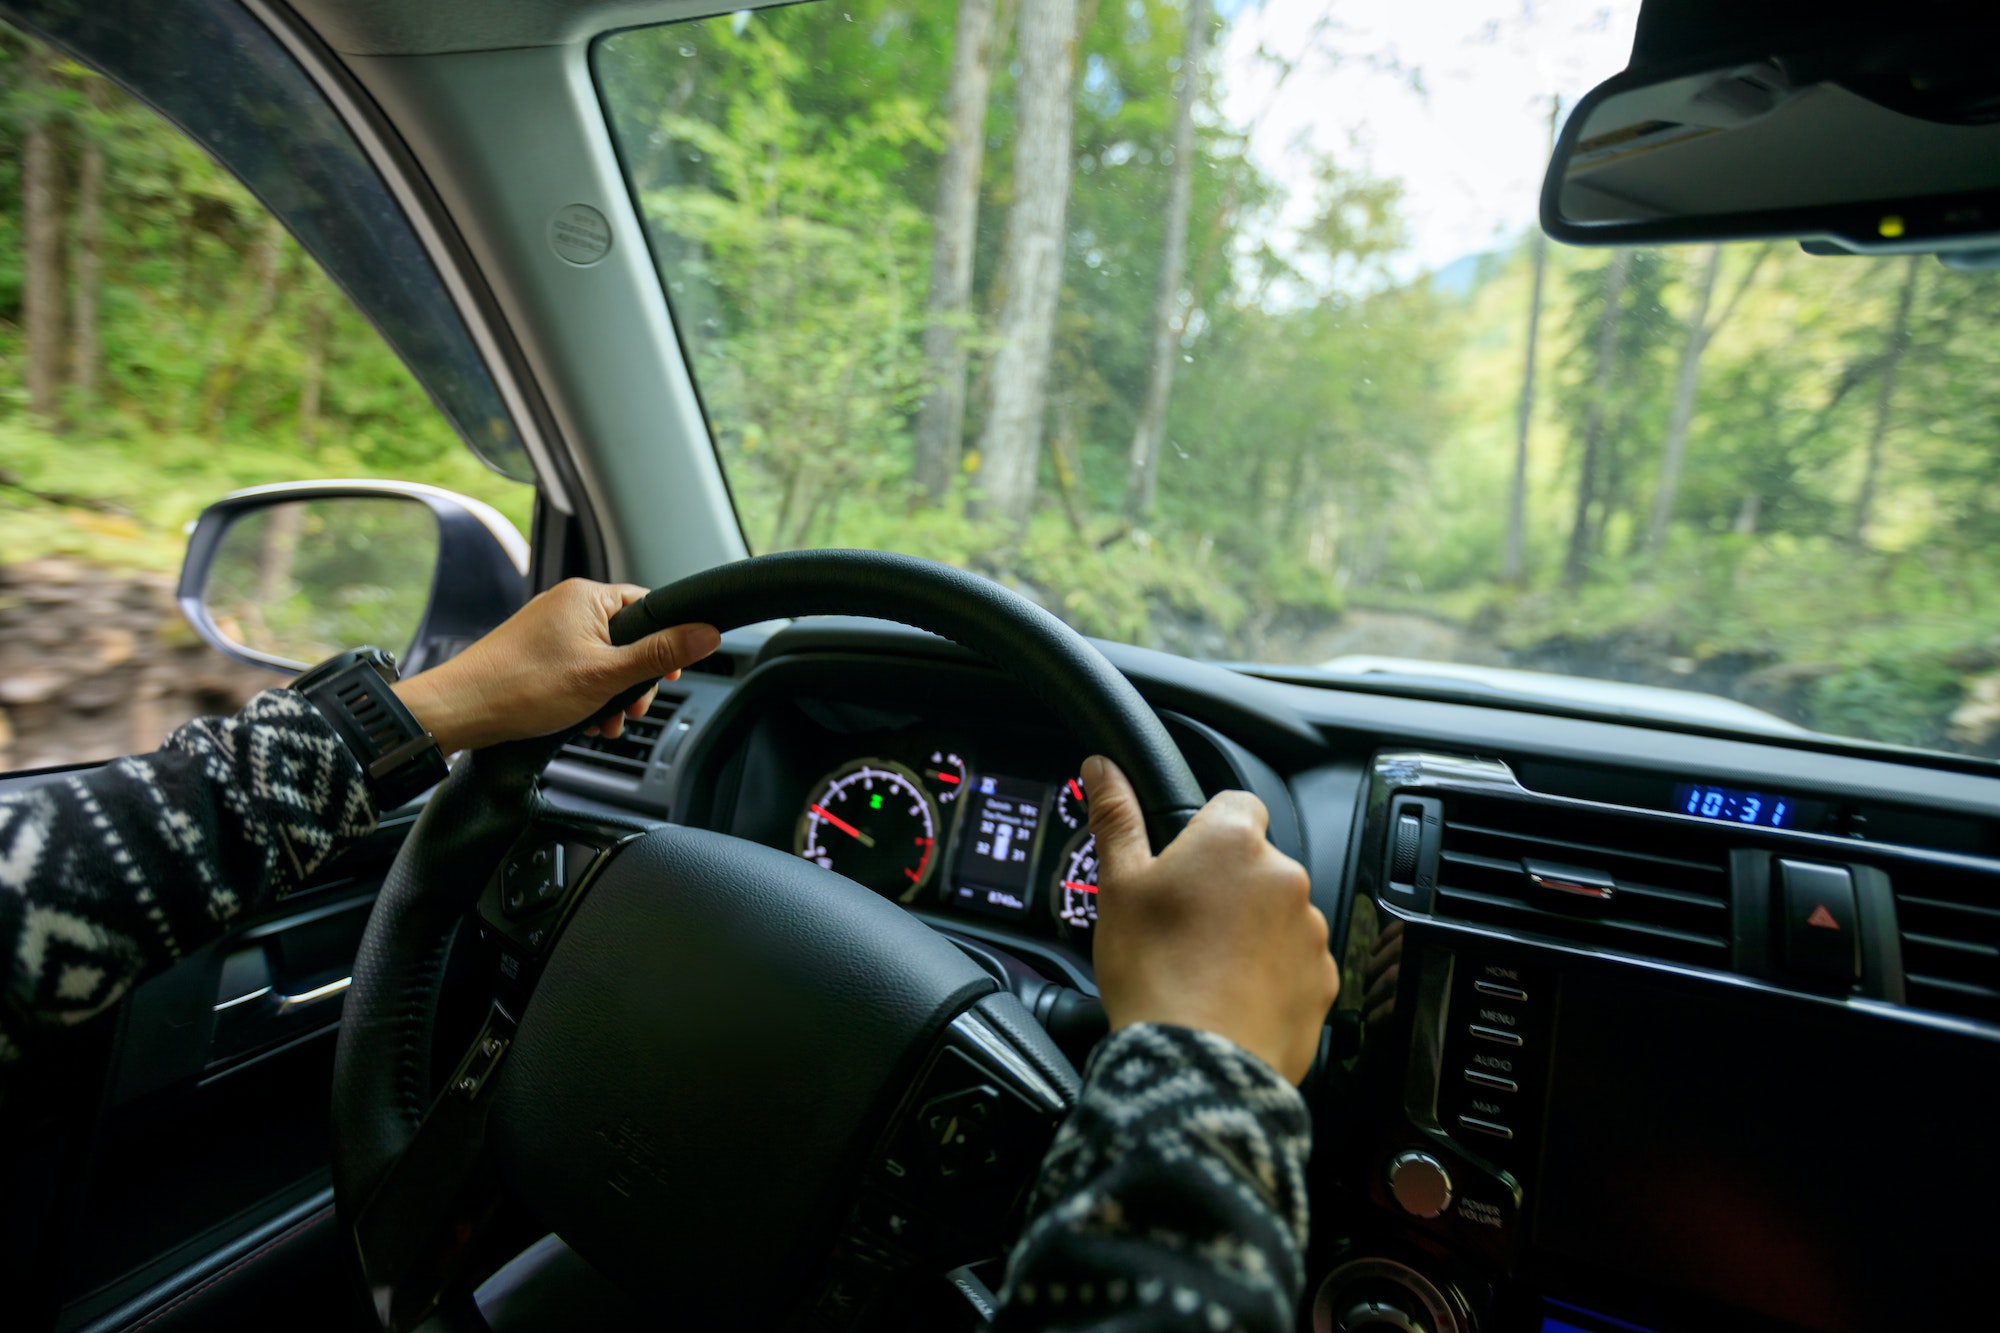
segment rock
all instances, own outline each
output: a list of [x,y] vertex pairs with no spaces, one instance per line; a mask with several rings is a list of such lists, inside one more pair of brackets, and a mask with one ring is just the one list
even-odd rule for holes
[[130,692],[130,681],[119,674],[108,673],[103,675],[88,677],[70,686],[63,694],[62,703],[71,710],[81,713],[96,713],[128,700]]
[[1964,702],[1951,714],[1948,734],[1953,741],[1971,747],[1984,747],[2000,735],[2000,673],[1993,673],[1973,678],[1967,684]]
[[90,645],[91,659],[100,670],[123,665],[135,658],[138,647],[138,636],[130,629],[115,625],[100,625],[87,632],[84,640]]
[[62,692],[70,678],[56,671],[31,669],[11,675],[0,682],[0,705],[11,706],[35,705],[48,702]]

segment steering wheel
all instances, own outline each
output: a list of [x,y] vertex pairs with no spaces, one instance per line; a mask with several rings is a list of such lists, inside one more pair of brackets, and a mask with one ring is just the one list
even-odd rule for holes
[[[357,955],[336,1055],[333,1134],[337,1217],[352,1231],[373,1302],[386,1328],[407,1328],[455,1306],[481,1225],[508,1196],[667,1324],[707,1327],[853,1326],[898,1289],[899,1278],[1002,1254],[1025,1187],[1078,1088],[1077,1073],[1019,1002],[948,941],[874,892],[791,854],[707,830],[655,825],[602,851],[574,888],[555,888],[538,947],[501,947],[497,967],[509,986],[440,1093],[432,1099],[432,1028],[452,937],[466,915],[495,901],[518,842],[553,813],[538,794],[538,774],[567,737],[558,735],[465,754],[431,797],[389,872]],[[1190,769],[1152,710],[1100,652],[1052,615],[998,584],[937,563],[871,551],[772,554],[713,569],[655,590],[614,617],[610,634],[620,645],[674,624],[704,621],[725,629],[791,615],[850,614],[897,620],[954,639],[1021,682],[1084,744],[1113,758],[1131,778],[1156,846],[1173,836],[1203,801]]]

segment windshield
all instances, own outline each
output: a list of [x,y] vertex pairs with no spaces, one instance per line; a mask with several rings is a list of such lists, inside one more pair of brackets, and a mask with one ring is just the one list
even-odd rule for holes
[[1793,243],[1611,250],[1546,245],[1534,221],[1554,121],[1627,58],[1636,4],[1241,0],[829,0],[612,35],[597,46],[596,71],[752,549],[857,545],[929,556],[1000,578],[1087,632],[1191,655],[1431,688],[1565,699],[1578,705],[2000,755],[2000,653],[1992,547],[2000,531],[2000,290],[1990,275],[1947,270],[1934,259],[1809,258]]

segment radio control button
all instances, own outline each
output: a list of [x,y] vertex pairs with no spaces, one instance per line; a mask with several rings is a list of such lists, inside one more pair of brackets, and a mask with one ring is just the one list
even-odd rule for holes
[[1521,1047],[1524,1043],[1523,1038],[1517,1033],[1475,1023],[1469,1025],[1469,1030],[1472,1035],[1483,1040],[1513,1047]]
[[1399,1154],[1390,1162],[1387,1172],[1387,1182],[1392,1195],[1403,1210],[1416,1218],[1431,1218],[1443,1214],[1450,1205],[1453,1197],[1453,1186],[1446,1169],[1436,1158],[1422,1151],[1411,1150]]
[[1511,1093],[1519,1092],[1519,1086],[1514,1080],[1476,1069],[1468,1068],[1463,1071],[1465,1079],[1473,1084]]
[[1505,1140],[1514,1139],[1514,1130],[1504,1124],[1472,1116],[1460,1115],[1457,1122],[1464,1128],[1483,1134]]
[[1508,985],[1481,979],[1473,981],[1475,990],[1482,994],[1518,1002],[1526,1002],[1529,997],[1526,991],[1516,986]]

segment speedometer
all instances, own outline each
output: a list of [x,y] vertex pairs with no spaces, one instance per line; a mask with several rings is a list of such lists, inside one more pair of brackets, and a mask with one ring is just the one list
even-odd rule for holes
[[1098,859],[1094,836],[1086,829],[1071,838],[1061,854],[1050,896],[1061,933],[1072,942],[1089,946],[1097,919]]
[[936,807],[915,773],[901,764],[877,758],[862,758],[845,765],[814,784],[795,832],[796,854],[903,903],[913,901],[931,878],[939,819]]

